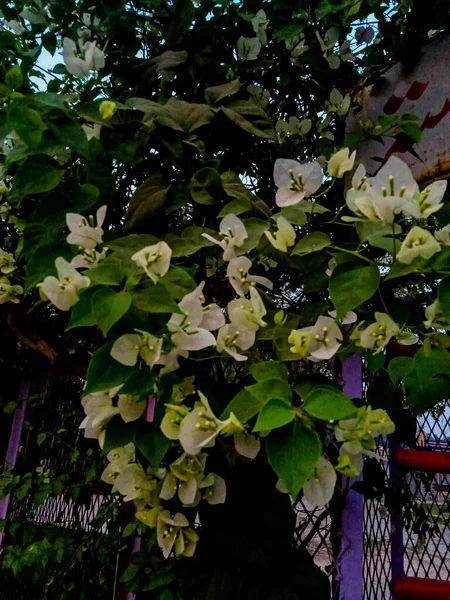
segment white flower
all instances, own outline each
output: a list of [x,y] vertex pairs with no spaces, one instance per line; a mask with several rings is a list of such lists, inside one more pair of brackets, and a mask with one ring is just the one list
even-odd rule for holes
[[83,77],[88,76],[90,71],[97,70],[104,67],[105,63],[104,57],[104,53],[97,47],[95,42],[79,40],[78,45],[70,38],[64,38],[63,43],[63,59],[68,72],[76,77]]
[[194,553],[198,539],[198,535],[189,527],[189,523],[186,517],[182,513],[177,513],[172,516],[166,509],[158,514],[157,523],[157,538],[159,547],[163,550],[163,556],[167,559],[175,546],[175,554],[178,556],[192,557]]
[[90,286],[90,281],[88,277],[83,276],[69,263],[63,257],[58,257],[55,262],[56,270],[57,268],[58,278],[51,276],[46,277],[41,285],[41,289],[49,300],[59,309],[64,311],[68,310],[78,302],[79,298],[79,291]]
[[341,449],[342,453],[353,455],[366,454],[376,449],[376,444],[374,438],[380,435],[388,435],[394,432],[395,426],[387,414],[383,409],[372,410],[370,406],[364,406],[358,409],[356,417],[339,421],[335,428],[335,434],[337,441],[344,442]]
[[[111,485],[115,486],[115,482],[119,474],[131,463],[135,462],[136,459],[135,454],[135,445],[131,442],[124,447],[113,449],[107,454],[107,458],[110,464],[106,467],[101,476],[101,480]],[[117,490],[113,487],[113,492]]]
[[169,269],[172,251],[168,244],[162,241],[154,245],[148,246],[139,251],[132,256],[132,260],[140,267],[142,268],[151,280],[155,283],[166,274]]
[[136,420],[140,418],[144,412],[146,406],[146,402],[139,396],[123,395],[119,395],[118,399],[118,403],[117,407],[120,415],[124,422],[128,423]]
[[412,345],[416,344],[419,340],[419,336],[409,331],[404,330],[400,332],[399,332],[396,337],[399,344],[409,346],[407,345]]
[[1,249],[0,250],[0,272],[6,275],[10,274],[16,269],[15,262],[13,254],[7,252]]
[[236,360],[239,361],[245,361],[248,357],[239,353],[237,348],[244,351],[249,349],[254,344],[256,335],[255,331],[246,330],[240,331],[235,324],[226,324],[219,330],[217,338],[217,352],[226,352]]
[[261,297],[255,288],[250,288],[250,299],[241,298],[231,301],[228,305],[228,314],[232,325],[238,328],[238,331],[256,331],[261,327],[267,326],[263,319],[267,312]]
[[94,228],[93,223],[93,217],[91,216],[89,220],[81,215],[73,213],[68,213],[66,216],[66,220],[70,233],[67,238],[67,242],[78,246],[87,250],[94,250],[97,244],[102,243],[103,230],[102,227],[106,214],[107,207],[105,204],[96,212],[97,224]]
[[95,250],[84,250],[83,253],[76,256],[72,259],[70,264],[77,269],[92,268],[97,265],[106,258],[106,248],[101,253],[94,249]]
[[417,219],[425,219],[440,209],[443,205],[442,201],[447,187],[447,180],[440,180],[429,185],[421,192],[417,190],[411,200],[402,207],[402,211],[405,215],[413,217]]
[[[339,321],[340,324],[345,325],[352,324],[356,322],[357,320],[357,316],[355,312],[351,311],[350,311],[341,319]],[[335,321],[337,316],[337,311],[333,310],[335,311],[329,311],[328,313]]]
[[413,177],[409,168],[405,163],[395,156],[391,156],[387,162],[380,170],[374,178],[370,180],[370,191],[372,196],[375,209],[380,219],[385,223],[392,224],[394,220],[394,215],[401,211],[405,204],[411,200],[418,190],[418,186]]
[[357,190],[358,189],[365,189],[367,186],[367,181],[366,170],[363,164],[359,163],[352,177],[352,188]]
[[110,395],[104,392],[98,392],[87,395],[82,399],[82,403],[86,416],[80,426],[80,428],[85,430],[85,437],[97,439],[100,433],[112,417],[119,413],[119,409],[113,406],[112,399]]
[[282,252],[287,252],[289,246],[294,245],[295,241],[296,234],[294,229],[287,219],[281,216],[276,219],[278,230],[272,234],[271,232],[266,231],[264,232],[267,237],[272,245],[277,249]]
[[432,328],[450,330],[450,324],[446,320],[443,314],[442,309],[438,300],[435,300],[432,304],[425,308],[425,313],[426,321],[424,321],[424,325],[428,328]]
[[435,237],[442,245],[446,246],[450,246],[450,224],[447,225],[441,229],[435,232]]
[[345,173],[353,168],[354,163],[356,155],[356,151],[349,155],[349,148],[343,148],[331,156],[328,162],[328,173],[333,177],[338,178],[342,178]]
[[403,242],[397,256],[398,261],[405,264],[409,264],[417,257],[428,259],[441,250],[441,247],[439,243],[428,230],[425,230],[415,225],[409,232]]
[[185,295],[179,304],[181,314],[173,314],[168,323],[168,329],[172,334],[171,339],[178,351],[191,351],[200,350],[210,346],[215,346],[216,342],[214,336],[209,332],[222,326],[225,322],[225,318],[219,307],[214,303],[203,308],[204,297],[202,292],[205,282],[202,282],[194,291],[189,294]]
[[278,188],[276,196],[276,202],[277,206],[281,207],[293,205],[310,196],[316,192],[321,186],[323,181],[323,173],[320,164],[316,161],[303,164],[291,159],[276,159],[274,169],[274,181]]
[[169,353],[162,352],[157,364],[164,365],[160,372],[162,374],[172,372],[176,370],[180,367],[178,360],[181,357],[188,358],[190,352],[174,347]]
[[162,339],[153,336],[147,332],[139,331],[139,333],[133,334],[124,334],[114,342],[113,346],[110,353],[113,358],[122,364],[129,366],[133,366],[137,363],[139,355],[151,369],[159,360],[161,353],[162,343]]
[[9,301],[13,303],[17,304],[21,301],[16,296],[23,294],[23,290],[22,286],[16,285],[11,285],[9,280],[3,277],[0,281],[0,304],[3,304]]
[[377,354],[382,351],[390,341],[392,337],[397,335],[399,331],[398,325],[385,313],[375,312],[375,316],[376,322],[369,326],[361,332],[360,341],[362,347],[374,350]]
[[264,286],[269,289],[273,289],[273,283],[267,278],[261,276],[249,275],[249,269],[251,268],[252,264],[250,259],[244,256],[235,258],[230,261],[227,270],[227,276],[231,285],[239,296],[245,296],[249,291],[251,285],[259,284]]
[[86,134],[88,141],[92,139],[96,139],[100,140],[100,134],[102,126],[101,124],[83,124],[82,127]]
[[219,245],[224,250],[223,257],[224,261],[228,261],[236,257],[236,248],[242,247],[248,237],[248,234],[242,221],[235,215],[230,213],[224,217],[220,223],[219,228],[222,235],[222,240],[217,240],[208,234],[201,234],[208,240]]
[[157,486],[157,482],[154,478],[147,476],[142,466],[136,463],[131,463],[122,470],[115,481],[115,487],[124,497],[123,501],[127,502],[133,500],[143,500],[149,503],[151,495],[151,492],[155,490]]
[[293,346],[289,349],[292,353],[297,355],[301,358],[307,358],[309,355],[309,350],[313,328],[312,325],[311,327],[307,327],[297,330],[292,330],[288,338],[288,342]]
[[347,114],[350,108],[351,103],[351,99],[348,93],[345,97],[335,88],[331,91],[329,101],[326,101],[327,113],[335,113],[339,115],[343,115]]
[[200,489],[207,489],[204,493],[204,497],[209,504],[214,505],[221,504],[225,503],[226,497],[226,484],[224,479],[218,475],[214,473],[209,473],[201,482],[199,486]]
[[334,467],[326,458],[321,457],[316,467],[314,475],[305,485],[303,489],[305,499],[314,507],[323,507],[330,501],[334,493],[337,477]]
[[350,188],[346,194],[346,203],[352,212],[357,215],[357,218],[344,216],[342,219],[349,222],[361,220],[368,220],[372,222],[379,222],[380,218],[375,207],[373,197],[366,184],[365,186],[358,189]]
[[198,504],[201,498],[199,490],[203,479],[207,455],[203,452],[193,457],[185,453],[170,465],[170,471],[164,480],[160,493],[160,498],[167,500],[171,499],[178,493],[179,500],[185,505],[192,506]]
[[166,404],[166,411],[160,426],[162,432],[169,440],[178,440],[180,433],[180,427],[183,420],[189,413],[189,409],[185,405]]
[[266,32],[267,26],[269,22],[267,19],[266,14],[263,9],[259,9],[255,16],[251,21],[254,31],[262,44],[267,44],[267,36]]
[[342,333],[332,317],[320,316],[312,329],[309,345],[309,353],[313,358],[321,360],[328,360],[335,354],[341,345],[342,339]]

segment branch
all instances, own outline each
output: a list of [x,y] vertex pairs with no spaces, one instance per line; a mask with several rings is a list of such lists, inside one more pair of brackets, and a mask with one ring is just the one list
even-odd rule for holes
[[39,338],[37,341],[34,341],[26,335],[20,331],[13,321],[13,309],[11,309],[8,315],[7,324],[10,329],[20,342],[37,352],[42,353],[52,364],[56,359],[58,355],[57,351],[53,348],[44,340]]

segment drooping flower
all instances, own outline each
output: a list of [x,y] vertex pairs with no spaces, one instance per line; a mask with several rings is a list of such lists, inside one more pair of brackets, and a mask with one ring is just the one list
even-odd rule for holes
[[16,296],[23,294],[24,291],[21,285],[11,285],[9,280],[6,278],[0,278],[0,304],[3,304],[9,301],[16,304],[17,304],[21,301]]
[[136,463],[131,463],[121,471],[115,481],[115,487],[124,497],[124,501],[126,502],[134,500],[142,500],[147,503],[150,503],[151,493],[157,488],[157,480],[154,478],[147,475],[141,465]]
[[192,506],[197,504],[201,498],[200,487],[204,477],[204,473],[207,455],[203,452],[193,457],[185,453],[170,465],[170,471],[165,478],[160,493],[160,497],[165,500],[170,500],[178,493],[179,500],[185,505]]
[[155,283],[169,271],[172,250],[166,242],[162,241],[156,244],[143,248],[132,256],[132,260],[141,268],[142,268],[151,280]]
[[236,327],[238,331],[242,332],[247,331],[256,331],[261,327],[267,326],[263,319],[263,318],[267,313],[266,309],[259,293],[255,288],[250,288],[250,299],[241,298],[231,301],[228,305],[228,314],[232,325]]
[[336,353],[341,345],[342,339],[342,333],[338,326],[332,318],[324,316],[320,316],[312,329],[309,347],[309,353],[313,358],[321,360],[328,360]]
[[282,207],[293,205],[312,195],[321,187],[323,180],[323,172],[319,162],[315,161],[303,164],[291,159],[277,159],[274,168],[274,181],[278,188],[276,195],[276,202],[277,206]]
[[205,489],[204,497],[209,504],[214,505],[221,504],[225,503],[226,497],[226,484],[224,479],[215,473],[209,473],[201,482],[199,486],[200,489]]
[[345,173],[353,168],[354,163],[356,155],[356,150],[350,156],[348,148],[343,148],[331,156],[328,162],[328,173],[333,177],[338,178],[342,178]]
[[195,531],[189,527],[189,523],[186,517],[182,513],[178,513],[171,515],[168,510],[163,510],[158,514],[157,523],[157,538],[159,547],[163,550],[163,556],[167,559],[175,546],[175,555],[180,556],[190,557],[194,554],[197,542],[199,538]]
[[269,289],[273,289],[273,283],[265,277],[248,274],[252,265],[251,261],[248,257],[242,256],[233,259],[229,262],[227,270],[227,276],[231,285],[239,296],[245,296],[249,291],[251,285],[259,284]]
[[282,216],[279,216],[276,221],[278,229],[277,231],[272,233],[268,231],[264,232],[267,237],[272,245],[277,249],[282,252],[287,252],[288,248],[294,245],[295,241],[296,234],[294,229],[287,219]]
[[63,257],[58,257],[55,262],[56,270],[57,268],[58,278],[51,276],[46,277],[41,285],[41,289],[49,300],[59,309],[64,311],[68,310],[78,302],[79,298],[79,292],[83,289],[89,287],[90,281],[88,277],[82,275],[69,263]]
[[428,259],[441,250],[441,247],[439,243],[428,230],[423,229],[415,225],[409,232],[403,242],[397,256],[398,261],[405,264],[409,264],[416,258],[420,257],[426,259]]
[[217,338],[217,352],[226,352],[236,360],[239,361],[245,361],[248,357],[239,353],[238,348],[241,350],[248,350],[254,344],[256,335],[255,331],[245,330],[241,332],[235,324],[226,324],[219,330]]
[[402,207],[402,211],[405,215],[414,217],[416,219],[425,219],[440,209],[443,205],[442,201],[447,187],[447,180],[440,180],[429,185],[422,191],[417,190],[410,201],[409,201]]
[[304,497],[312,507],[323,507],[330,501],[334,493],[337,477],[334,467],[326,458],[321,457],[316,465],[315,472],[312,478],[308,480],[303,489]]
[[[117,448],[112,450],[107,454],[107,458],[110,464],[106,467],[101,476],[101,480],[111,485],[115,486],[115,482],[119,474],[131,463],[136,462],[135,449],[135,445],[131,442],[123,447]],[[116,491],[115,487],[113,487],[112,492]]]
[[178,440],[179,438],[181,424],[183,420],[189,413],[189,408],[181,404],[166,404],[166,411],[160,426],[161,430],[166,437],[171,440]]
[[368,453],[376,449],[376,445],[375,438],[381,435],[388,435],[394,432],[395,425],[383,409],[372,410],[370,406],[364,406],[358,409],[356,417],[339,421],[335,428],[335,434],[337,441],[343,442],[342,448],[342,452],[347,454],[354,455]]
[[84,429],[86,438],[98,439],[103,430],[112,417],[119,413],[119,409],[113,406],[112,396],[105,392],[97,392],[87,395],[81,400],[86,417],[80,425],[80,429]]
[[431,328],[450,330],[450,323],[448,323],[445,317],[438,299],[437,298],[434,302],[425,309],[425,315],[426,319],[424,322],[425,327]]
[[151,369],[159,360],[161,355],[162,339],[154,336],[147,332],[135,330],[139,332],[135,334],[125,334],[118,338],[114,343],[110,353],[113,358],[122,364],[129,366],[134,366],[137,362],[139,356]]
[[360,343],[362,347],[374,350],[376,354],[380,352],[387,346],[392,337],[397,335],[399,331],[398,325],[385,313],[375,312],[375,316],[376,322],[369,326],[360,333]]
[[214,243],[219,245],[223,250],[223,257],[224,261],[229,261],[237,256],[236,251],[243,246],[248,236],[244,223],[234,214],[230,213],[224,217],[220,223],[219,228],[222,238],[220,241],[207,234],[203,233],[203,237]]
[[79,40],[77,45],[71,38],[64,38],[63,43],[63,59],[68,72],[76,77],[84,77],[89,75],[90,71],[97,71],[105,66],[104,53],[97,47],[95,42]]
[[340,455],[338,458],[338,462],[335,468],[336,471],[347,477],[352,478],[358,476],[361,472],[363,468],[363,457],[362,453],[350,455],[343,452],[341,447]]
[[7,252],[1,249],[0,250],[0,272],[6,275],[10,274],[16,269],[15,262],[13,254]]
[[80,254],[76,256],[72,259],[70,264],[77,269],[92,268],[97,265],[106,258],[106,248],[101,253],[94,249],[95,250],[85,250]]
[[83,216],[75,213],[68,213],[66,216],[66,223],[71,233],[67,237],[67,242],[78,246],[86,250],[94,250],[97,244],[102,243],[103,230],[102,227],[106,214],[107,206],[105,205],[98,209],[96,214],[97,224],[98,225],[94,226],[94,221],[92,216],[87,219]]

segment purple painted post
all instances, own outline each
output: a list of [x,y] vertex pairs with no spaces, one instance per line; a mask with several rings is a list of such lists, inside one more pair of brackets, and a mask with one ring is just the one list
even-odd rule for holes
[[[403,520],[401,512],[394,508],[391,512],[390,520],[391,528],[390,542],[391,544],[391,578],[404,576],[404,552],[403,529]],[[398,442],[392,434],[389,438],[389,460],[390,482],[396,487],[401,481],[401,474],[393,459],[399,446]],[[395,600],[392,595],[390,600]]]
[[[347,495],[345,508],[342,515],[341,548],[340,554],[337,560],[339,570],[338,574],[340,582],[339,600],[361,600],[364,595],[364,579],[363,575],[364,557],[364,499],[362,495],[350,490]],[[351,398],[362,398],[362,359],[360,354],[355,354],[343,362],[342,375],[342,388],[344,393]],[[350,480],[350,485],[362,477],[363,476]]]
[[[11,471],[15,467],[18,457],[21,438],[25,415],[26,403],[29,396],[30,383],[27,381],[22,381],[19,388],[18,401],[19,403],[14,413],[13,421],[7,452],[5,463],[6,469]],[[9,496],[0,501],[0,519],[6,519],[9,505]],[[2,547],[3,537],[3,532],[0,532],[0,548]]]

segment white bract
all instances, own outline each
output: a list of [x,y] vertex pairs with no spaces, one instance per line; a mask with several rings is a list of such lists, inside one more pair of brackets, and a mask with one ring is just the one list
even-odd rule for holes
[[172,250],[166,242],[162,241],[156,244],[143,248],[131,257],[138,267],[142,268],[151,280],[155,283],[168,272],[170,266],[170,262],[172,254]]
[[428,230],[423,229],[415,225],[409,232],[403,242],[397,256],[398,261],[405,264],[409,264],[416,258],[428,259],[441,250],[441,247],[439,243]]
[[294,354],[298,355],[299,358],[307,358],[309,354],[309,350],[313,328],[312,326],[296,330],[292,330],[288,338],[289,344],[292,344],[290,351]]
[[224,479],[215,473],[209,473],[201,482],[199,486],[200,489],[205,489],[204,493],[204,497],[208,503],[212,505],[223,504],[226,499],[226,484]]
[[56,270],[57,268],[58,278],[51,276],[46,277],[41,285],[41,288],[46,297],[60,310],[67,311],[79,301],[79,292],[83,289],[89,287],[90,281],[88,277],[82,275],[69,263],[63,257],[58,257],[55,262]]
[[24,290],[23,290],[22,286],[16,285],[11,285],[9,280],[6,278],[0,278],[0,304],[3,304],[9,301],[17,305],[20,301],[16,296],[23,294]]
[[450,246],[450,224],[447,225],[441,229],[435,232],[435,237],[442,245],[446,246]]
[[0,250],[0,272],[6,275],[10,274],[16,269],[15,262],[13,254],[7,252],[1,249]]
[[245,361],[248,357],[239,353],[238,348],[244,351],[249,349],[254,344],[256,335],[255,331],[245,330],[241,332],[235,324],[226,324],[219,330],[217,338],[217,352],[226,352],[236,360],[239,361]]
[[350,156],[348,148],[344,148],[339,151],[331,156],[328,162],[328,172],[330,176],[337,178],[342,178],[344,174],[352,169],[353,167],[356,155],[356,150]]
[[95,250],[85,250],[80,254],[76,256],[72,259],[70,264],[76,269],[91,268],[98,265],[106,256],[106,248],[101,253],[94,249]]
[[85,430],[85,437],[90,438],[98,439],[101,433],[106,425],[112,417],[119,413],[119,409],[113,406],[113,402],[111,396],[105,392],[96,392],[87,395],[82,399],[82,403],[86,416],[80,426],[80,428]]
[[252,275],[248,273],[252,265],[251,260],[244,256],[230,260],[227,270],[227,276],[231,285],[239,296],[245,296],[249,291],[251,285],[259,284],[269,289],[273,289],[273,283],[265,277]]
[[136,420],[140,418],[143,414],[145,410],[146,406],[146,402],[139,396],[123,395],[119,395],[117,407],[120,415],[124,422],[131,422]]
[[243,432],[234,436],[234,442],[236,451],[242,456],[251,459],[255,459],[259,452],[261,448],[261,442],[259,438],[255,436],[250,435],[245,432]]
[[340,324],[345,325],[352,324],[356,322],[357,320],[357,316],[355,312],[351,311],[350,311],[341,319],[337,320],[337,315],[337,311],[333,310],[334,311],[329,311],[328,313],[336,322],[336,319]]
[[269,22],[267,19],[266,14],[263,9],[259,9],[255,16],[251,21],[254,31],[262,44],[267,44],[267,36],[266,32],[267,26]]
[[309,345],[309,353],[314,359],[323,360],[328,360],[336,353],[341,345],[342,339],[342,333],[338,326],[332,318],[324,316],[320,316],[311,331]]
[[423,324],[428,328],[432,328],[450,330],[450,323],[447,322],[440,305],[439,300],[435,300],[434,302],[425,309],[425,315],[426,319]]
[[248,236],[244,223],[234,214],[230,213],[224,217],[220,223],[219,228],[222,239],[218,240],[208,234],[202,233],[203,237],[214,243],[219,245],[223,250],[223,257],[224,261],[230,261],[237,256],[236,251],[243,246]]
[[375,312],[375,316],[376,322],[369,326],[361,332],[360,341],[362,347],[374,350],[377,353],[381,352],[389,342],[393,336],[396,336],[399,332],[399,326],[385,313]]
[[334,467],[326,458],[320,457],[313,477],[309,480],[308,480],[303,489],[304,496],[310,505],[317,507],[323,507],[330,501],[334,493],[337,477]]
[[331,91],[329,101],[326,101],[327,113],[335,113],[339,115],[343,115],[347,114],[350,108],[351,103],[351,99],[348,93],[345,97],[335,88]]
[[141,331],[135,334],[125,334],[118,338],[114,343],[110,353],[113,358],[122,364],[129,366],[134,366],[137,362],[139,356],[149,367],[153,367],[160,359],[162,344],[162,339],[153,336],[147,332]]
[[443,205],[442,201],[447,187],[447,181],[441,180],[428,185],[424,190],[420,191],[417,190],[411,200],[402,207],[402,211],[405,215],[414,217],[416,219],[425,219],[440,209]]
[[104,470],[101,477],[102,481],[113,486],[112,492],[116,492],[115,482],[119,474],[131,463],[135,462],[136,458],[135,453],[135,445],[131,442],[123,447],[112,450],[107,454],[107,458],[110,464]]
[[124,497],[124,501],[141,500],[150,504],[151,492],[155,490],[157,486],[157,481],[153,478],[148,476],[145,472],[142,466],[136,463],[131,463],[121,471],[115,480],[115,487]]
[[279,216],[276,221],[278,229],[277,231],[272,233],[267,231],[264,232],[267,237],[272,245],[277,249],[282,252],[287,252],[288,248],[294,245],[295,241],[296,234],[294,229],[287,219],[282,216]]
[[76,77],[84,77],[89,75],[90,71],[97,71],[105,66],[104,53],[97,47],[95,42],[79,40],[77,45],[71,38],[64,38],[63,43],[63,59],[68,72]]
[[395,430],[395,426],[387,414],[383,409],[372,410],[370,406],[364,406],[358,409],[356,417],[339,421],[335,428],[335,434],[337,441],[343,442],[342,448],[342,452],[350,455],[367,454],[376,449],[376,443],[374,438],[380,435],[389,435]]
[[312,195],[321,187],[323,180],[323,172],[320,164],[316,161],[302,164],[297,161],[290,159],[277,159],[274,168],[274,181],[278,188],[276,195],[276,202],[277,206],[282,207],[293,205]]
[[103,205],[96,213],[97,225],[94,227],[94,220],[92,216],[87,219],[81,215],[73,213],[68,213],[66,216],[66,222],[70,232],[67,238],[67,242],[78,246],[86,250],[91,251],[95,249],[96,245],[102,243],[103,230],[102,227],[106,214],[107,206]]
[[242,298],[231,301],[228,305],[228,313],[231,323],[239,332],[250,331],[256,332],[261,327],[267,326],[263,319],[267,313],[266,309],[259,293],[255,288],[250,288],[250,299]]
[[189,527],[189,523],[187,519],[183,514],[179,513],[172,515],[167,510],[163,510],[158,514],[157,523],[157,538],[159,547],[163,550],[164,557],[168,558],[174,548],[177,556],[191,557],[194,553],[198,539],[198,534]]
[[166,411],[160,426],[161,430],[166,437],[171,440],[178,440],[179,438],[181,424],[183,420],[189,413],[189,408],[181,404],[166,404]]

